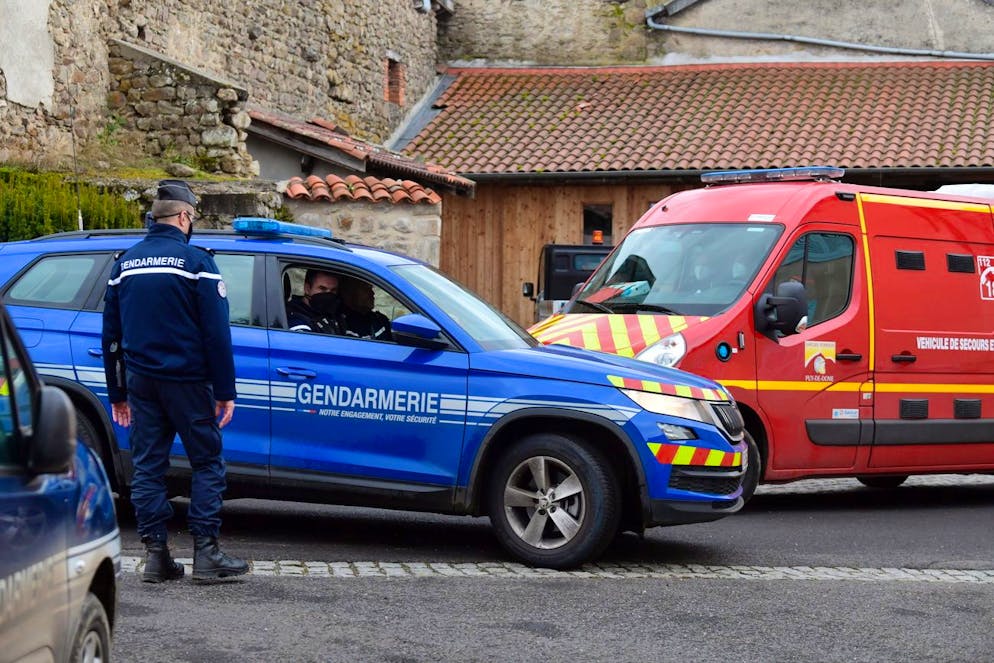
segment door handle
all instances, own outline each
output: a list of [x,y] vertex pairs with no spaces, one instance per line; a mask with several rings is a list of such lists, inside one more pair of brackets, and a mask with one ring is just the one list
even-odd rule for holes
[[912,363],[916,361],[916,356],[909,354],[896,354],[892,356],[892,361],[898,363]]
[[840,361],[860,361],[862,358],[862,354],[856,353],[840,353],[836,355],[836,359]]
[[316,378],[317,372],[306,369],[287,367],[280,367],[275,370],[280,375],[286,377],[300,379],[312,379]]
[[99,358],[103,356],[103,352],[101,348],[90,348],[86,351],[90,356]]

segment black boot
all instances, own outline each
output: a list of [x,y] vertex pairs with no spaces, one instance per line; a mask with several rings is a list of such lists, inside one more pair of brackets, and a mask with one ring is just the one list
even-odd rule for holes
[[142,579],[145,582],[155,583],[182,578],[185,572],[184,566],[174,560],[171,556],[166,541],[145,541],[146,556]]
[[248,572],[248,563],[243,560],[229,556],[221,551],[216,537],[195,536],[195,545],[193,571],[193,580],[208,581],[226,577],[242,575]]

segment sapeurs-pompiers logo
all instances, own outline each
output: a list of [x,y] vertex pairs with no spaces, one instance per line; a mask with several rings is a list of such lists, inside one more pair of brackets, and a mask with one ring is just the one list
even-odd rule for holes
[[836,361],[836,343],[832,341],[805,341],[804,365],[806,370],[805,381],[816,382],[833,382],[835,377],[828,372],[834,368]]

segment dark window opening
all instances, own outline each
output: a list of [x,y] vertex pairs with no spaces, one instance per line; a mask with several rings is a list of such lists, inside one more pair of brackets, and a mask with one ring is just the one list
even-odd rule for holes
[[[597,244],[613,245],[612,232],[613,216],[611,204],[583,204],[583,244]],[[595,236],[596,234],[600,241],[596,241]]]

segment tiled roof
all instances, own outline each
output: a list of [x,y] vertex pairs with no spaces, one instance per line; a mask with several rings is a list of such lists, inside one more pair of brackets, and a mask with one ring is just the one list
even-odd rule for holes
[[384,148],[349,136],[339,131],[334,124],[319,118],[306,122],[284,115],[260,109],[249,109],[249,115],[253,124],[273,127],[298,139],[327,148],[331,148],[349,157],[367,171],[391,174],[425,182],[462,194],[472,194],[476,183],[437,165],[418,161],[408,155],[390,151]]
[[353,201],[399,203],[422,203],[435,205],[442,201],[438,193],[410,180],[399,180],[369,176],[361,178],[352,174],[343,179],[334,175],[328,175],[325,179],[312,175],[306,178],[292,177],[287,184],[285,194],[290,198],[298,200]]
[[823,164],[855,168],[941,167],[992,167],[994,158],[994,63],[958,61],[727,64],[612,68],[449,69],[455,80],[434,104],[439,113],[404,149],[464,174],[607,171],[689,170],[772,167]]

